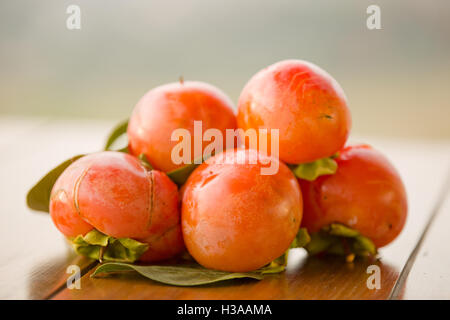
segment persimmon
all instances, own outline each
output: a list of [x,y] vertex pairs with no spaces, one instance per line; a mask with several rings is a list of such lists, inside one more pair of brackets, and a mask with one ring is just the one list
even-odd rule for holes
[[313,181],[299,180],[303,196],[304,206],[304,213],[302,224],[311,234],[333,223],[339,223],[356,230],[363,236],[369,238],[377,248],[382,247],[393,241],[400,233],[405,223],[407,215],[407,197],[404,185],[398,173],[392,164],[379,152],[367,145],[347,146],[339,152],[339,156],[335,159],[338,164],[337,172],[333,175],[322,176]]
[[[194,121],[201,121],[203,130],[218,129],[225,137],[225,129],[236,129],[236,118],[232,101],[224,93],[214,86],[201,82],[182,81],[156,87],[145,94],[136,105],[130,119],[127,132],[128,136],[130,153],[136,155],[145,154],[151,165],[156,169],[166,172],[173,170],[186,164],[185,163],[177,164],[172,161],[171,154],[174,147],[178,142],[171,139],[173,132],[177,129],[187,129],[193,138],[194,134]],[[202,157],[203,151],[208,144],[202,141],[200,154],[194,150],[194,143],[191,143],[191,161]]]
[[[344,146],[351,128],[351,118],[344,92],[335,79],[319,67],[309,62],[298,60],[286,60],[274,64],[261,70],[250,79],[239,96],[237,122],[239,127],[245,130],[250,129],[279,129],[279,158],[285,162],[292,164],[304,163],[331,156]],[[258,146],[249,142],[246,146],[257,149]]]
[[282,255],[288,248],[297,234],[302,216],[302,198],[297,179],[285,164],[279,163],[278,173],[271,175],[261,175],[261,169],[265,163],[278,160],[249,149],[229,149],[222,154],[216,155],[195,169],[188,179],[182,190],[182,230],[186,247],[194,259],[204,267],[223,271],[242,272],[256,270]]
[[[94,228],[106,235],[116,238],[129,238],[148,243],[150,247],[143,256],[156,260],[162,259],[180,252],[184,247],[180,232],[175,232],[180,226],[179,197],[177,186],[168,178],[166,174],[156,170],[147,170],[136,157],[120,152],[101,152],[82,157],[70,165],[59,177],[52,189],[50,203],[50,215],[57,228],[67,237],[73,237],[86,234]],[[171,244],[166,253],[159,247],[162,240]],[[154,243],[157,250],[152,249]]]

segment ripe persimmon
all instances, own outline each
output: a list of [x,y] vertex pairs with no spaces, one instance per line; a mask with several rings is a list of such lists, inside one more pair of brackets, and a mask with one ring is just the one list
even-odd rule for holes
[[182,190],[182,230],[185,243],[189,252],[196,261],[205,267],[223,271],[242,272],[254,270],[264,266],[283,254],[288,248],[297,234],[302,216],[302,198],[297,179],[285,164],[279,163],[278,173],[271,175],[261,175],[261,168],[270,161],[279,161],[250,149],[229,150],[222,154],[216,155],[195,169],[188,179]]
[[[299,60],[286,60],[274,64],[260,71],[251,78],[242,91],[239,99],[237,121],[239,127],[245,130],[250,129],[279,129],[279,158],[285,162],[292,164],[304,163],[331,156],[344,146],[350,131],[351,123],[351,118],[344,92],[337,82],[328,73],[311,63]],[[251,141],[247,146],[257,149],[258,145],[250,145]]]
[[[174,147],[179,143],[171,139],[173,132],[177,129],[187,129],[194,138],[194,121],[201,121],[202,130],[217,129],[225,136],[225,129],[236,129],[236,119],[232,102],[224,93],[214,86],[201,82],[193,82],[188,81],[167,84],[155,88],[146,93],[137,104],[131,116],[128,127],[129,152],[137,156],[143,153],[154,168],[166,172],[173,170],[186,164],[185,163],[177,164],[172,161],[171,154]],[[191,147],[191,161],[202,157],[202,153],[196,154],[193,141]],[[202,152],[208,143],[202,143]]]
[[[149,250],[142,257],[151,257],[151,260],[159,260],[180,252],[184,247],[181,236],[180,228],[179,198],[177,186],[168,178],[166,174],[156,170],[147,170],[136,157],[120,152],[101,152],[82,157],[70,165],[59,177],[52,189],[50,203],[50,215],[57,228],[67,237],[75,237],[79,235],[84,235],[94,228],[106,235],[116,238],[130,238],[150,244]],[[167,253],[159,248],[162,239],[171,245]],[[153,241],[158,249],[152,252]]]
[[340,223],[358,231],[362,235],[372,240],[376,247],[381,247],[387,245],[397,237],[405,224],[407,213],[407,198],[405,188],[398,173],[391,163],[379,152],[367,145],[347,146],[339,152],[339,156],[335,159],[338,164],[337,172],[333,175],[322,176],[313,181],[299,180],[303,196],[304,206],[304,213],[302,224],[311,234],[333,223]]

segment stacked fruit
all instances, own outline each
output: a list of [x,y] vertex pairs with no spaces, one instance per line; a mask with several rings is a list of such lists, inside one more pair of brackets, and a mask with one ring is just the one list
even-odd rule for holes
[[[129,121],[119,126],[111,135],[105,151],[73,158],[56,168],[41,180],[27,195],[30,208],[49,212],[55,225],[69,240],[78,253],[100,260],[132,263],[136,261],[153,262],[168,259],[186,253],[205,268],[230,272],[246,272],[260,270],[273,273],[284,269],[288,249],[302,246],[311,254],[341,254],[351,262],[355,256],[374,257],[378,248],[386,245],[396,238],[404,226],[407,212],[406,192],[398,173],[385,157],[368,145],[345,146],[351,128],[351,118],[343,90],[331,76],[317,66],[304,61],[289,60],[277,63],[262,70],[251,78],[240,94],[237,117],[230,99],[216,87],[200,82],[177,82],[152,89],[138,101]],[[210,151],[212,137],[201,136],[199,143],[191,143],[179,151],[179,129],[194,139],[210,128],[220,136],[228,136],[230,130],[240,129],[224,146],[225,152]],[[128,138],[128,147],[109,152],[115,140],[126,131]],[[179,156],[189,160],[188,164],[174,161],[174,149]],[[277,170],[269,174],[262,174],[262,169],[272,164]],[[245,132],[253,129],[257,139],[249,139]],[[267,150],[268,145],[277,147]],[[198,122],[202,131],[198,132]]]

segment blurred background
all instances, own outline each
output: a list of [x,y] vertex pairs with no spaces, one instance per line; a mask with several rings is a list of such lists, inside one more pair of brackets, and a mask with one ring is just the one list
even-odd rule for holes
[[[9,119],[36,117],[74,119],[101,119],[120,120],[128,117],[134,105],[145,92],[155,86],[176,80],[181,76],[188,80],[199,80],[209,82],[221,88],[236,102],[243,85],[258,70],[279,60],[290,58],[306,59],[324,68],[340,82],[348,97],[353,117],[353,133],[360,135],[412,138],[450,139],[450,1],[427,1],[397,0],[296,1],[236,0],[143,1],[81,0],[63,1],[59,0],[31,1],[16,0],[0,2],[0,118]],[[372,3],[381,7],[381,30],[369,30],[366,26],[366,9]],[[71,3],[81,7],[81,30],[66,29],[67,8]]]

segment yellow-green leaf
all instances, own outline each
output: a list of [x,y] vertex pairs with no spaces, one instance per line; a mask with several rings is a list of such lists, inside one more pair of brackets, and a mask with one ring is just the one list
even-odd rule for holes
[[264,275],[267,274],[273,274],[280,273],[284,271],[287,265],[288,251],[282,256],[281,256],[286,262],[282,264],[278,264],[278,263],[274,261],[269,264],[269,265],[265,267],[260,269],[259,272]]
[[108,236],[94,229],[84,236],[80,235],[70,240],[75,251],[79,254],[97,260],[127,262],[135,262],[148,248],[148,244],[142,243],[133,239],[127,238],[116,238]]
[[339,236],[344,237],[349,237],[353,238],[359,235],[358,231],[341,224],[333,223],[328,226],[324,227],[323,230],[331,235]]
[[144,153],[141,153],[138,157],[138,158],[143,166],[147,168],[148,170],[152,170],[153,168],[148,159]]
[[298,178],[310,181],[314,180],[320,176],[325,175],[330,175],[334,174],[337,170],[337,162],[330,157],[311,162],[297,165],[295,166],[291,166],[291,169],[295,175]]
[[364,256],[375,255],[377,251],[377,250],[373,242],[368,238],[367,238],[360,235],[355,237],[355,241],[353,243],[353,250],[356,254],[360,256]]
[[311,240],[311,238],[306,228],[300,228],[290,247],[291,248],[301,248],[306,246]]
[[269,264],[265,267],[261,269],[262,274],[276,273],[283,272],[286,267],[288,262],[289,250],[295,248],[301,248],[308,244],[311,239],[306,228],[300,228],[296,236],[288,249],[284,254],[274,260]]
[[328,234],[320,232],[316,232],[318,233],[313,233],[310,235],[311,239],[310,241],[305,247],[309,254],[314,255],[325,251],[329,248],[333,241],[333,237],[332,239]]
[[348,255],[353,254],[357,256],[374,256],[377,254],[377,250],[373,242],[368,238],[363,236],[356,230],[341,224],[334,223],[328,226],[324,227],[318,232],[311,234],[311,240],[305,247],[309,254],[314,255],[320,253],[326,253],[340,255]]

